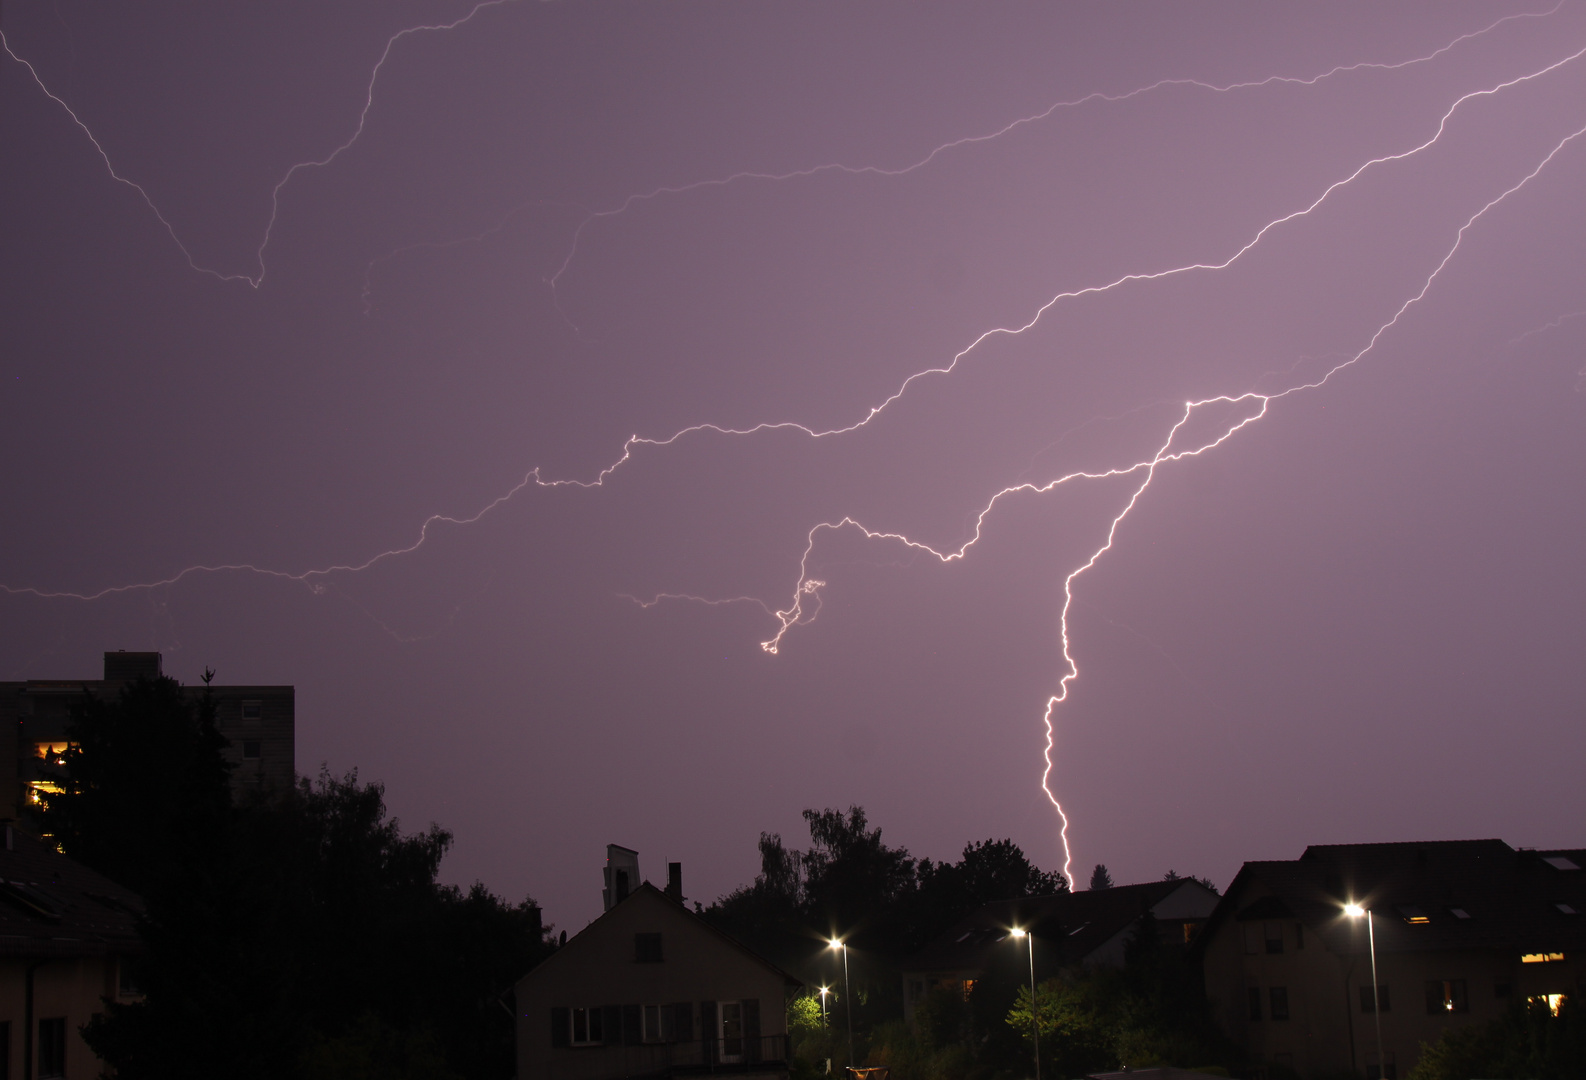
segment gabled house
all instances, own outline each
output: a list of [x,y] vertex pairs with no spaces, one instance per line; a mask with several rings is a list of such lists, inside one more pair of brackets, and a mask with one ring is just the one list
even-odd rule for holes
[[645,882],[626,895],[614,894],[608,910],[516,983],[518,1080],[616,1080],[623,1077],[690,1075],[785,1077],[788,1069],[785,994],[802,984],[690,912],[677,900]]
[[1163,940],[1182,943],[1191,941],[1219,902],[1217,893],[1194,879],[1178,879],[990,903],[970,913],[907,960],[903,977],[905,1019],[912,1022],[915,1006],[933,988],[946,985],[966,992],[991,969],[1006,966],[1016,951],[1020,964],[1026,947],[1010,935],[1015,926],[1028,932],[1034,939],[1035,967],[1042,978],[1073,966],[1123,966],[1127,943],[1144,916],[1151,915]]
[[80,1036],[79,1029],[112,1002],[128,1003],[141,998],[132,962],[145,950],[136,925],[143,905],[136,895],[59,853],[49,844],[6,824],[0,849],[0,1077],[58,1078],[99,1076],[106,1068]]
[[[1215,1020],[1259,1065],[1302,1074],[1355,1071],[1372,1080],[1394,1080],[1414,1066],[1421,1044],[1434,1042],[1453,1026],[1496,1018],[1517,1001],[1540,999],[1556,1006],[1559,995],[1581,992],[1586,960],[1586,851],[1517,851],[1501,840],[1311,846],[1297,861],[1247,862],[1228,889],[1197,944]],[[1377,969],[1375,982],[1370,971],[1373,936]],[[1345,913],[1351,903],[1371,914],[1352,915]]]

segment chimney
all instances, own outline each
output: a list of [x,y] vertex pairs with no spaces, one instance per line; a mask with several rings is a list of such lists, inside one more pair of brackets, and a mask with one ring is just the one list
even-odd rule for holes
[[678,903],[683,903],[681,876],[681,862],[668,862],[668,876],[665,894]]

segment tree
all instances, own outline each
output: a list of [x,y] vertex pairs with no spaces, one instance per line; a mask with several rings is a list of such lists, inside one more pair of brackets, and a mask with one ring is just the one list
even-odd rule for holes
[[1097,863],[1090,878],[1089,889],[1093,891],[1105,890],[1113,887],[1113,881],[1105,864]]
[[1470,1077],[1529,1078],[1536,1080],[1566,1080],[1586,1076],[1586,1008],[1565,996],[1554,1013],[1545,999],[1520,1003],[1494,1021],[1449,1029],[1435,1044],[1423,1044],[1420,1059],[1409,1075],[1409,1080],[1466,1080]]

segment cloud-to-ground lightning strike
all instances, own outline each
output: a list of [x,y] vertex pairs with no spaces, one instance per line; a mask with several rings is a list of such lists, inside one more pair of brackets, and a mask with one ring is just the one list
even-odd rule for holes
[[[1333,76],[1363,70],[1396,70],[1432,61],[1466,41],[1478,38],[1513,20],[1550,17],[1564,6],[1560,0],[1550,9],[1539,12],[1522,12],[1505,16],[1480,29],[1462,34],[1427,55],[1394,62],[1362,62],[1336,66],[1315,76],[1274,76],[1219,85],[1191,78],[1168,78],[1118,94],[1095,92],[1055,103],[1038,113],[1016,119],[992,132],[955,139],[938,145],[913,163],[894,168],[829,163],[781,173],[742,171],[727,176],[660,188],[629,196],[613,209],[589,212],[575,229],[563,262],[546,280],[553,291],[574,260],[582,232],[594,221],[620,216],[633,206],[665,196],[730,185],[744,180],[787,181],[833,172],[851,175],[900,176],[922,169],[947,151],[995,140],[1019,128],[1042,121],[1057,112],[1095,102],[1121,103],[1166,87],[1187,87],[1219,93],[1283,84],[1311,86]],[[258,290],[266,276],[265,255],[279,217],[281,192],[300,171],[328,166],[360,140],[366,126],[379,76],[397,42],[411,35],[455,30],[471,22],[482,10],[515,4],[518,0],[479,0],[462,16],[449,22],[416,25],[399,30],[388,38],[367,80],[364,102],[350,136],[322,157],[293,163],[271,189],[271,211],[255,254],[255,273],[230,273],[199,265],[145,187],[118,172],[109,155],[93,132],[64,99],[51,91],[34,65],[14,51],[4,32],[0,29],[0,49],[25,68],[42,93],[62,108],[91,143],[112,179],[136,191],[181,252],[192,270],[223,282],[244,282]],[[500,228],[526,204],[514,208],[483,236]],[[437,242],[440,247],[479,238],[465,237],[457,240]],[[407,246],[400,251],[431,245],[421,243]]]
[[[1050,786],[1055,740],[1054,712],[1066,699],[1078,669],[1073,656],[1068,623],[1075,581],[1112,549],[1121,525],[1150,486],[1161,466],[1206,454],[1268,414],[1271,405],[1282,398],[1325,385],[1332,376],[1363,360],[1411,307],[1423,299],[1460,247],[1471,226],[1542,172],[1568,145],[1586,134],[1586,126],[1562,138],[1526,176],[1486,203],[1460,226],[1450,247],[1414,295],[1405,300],[1357,352],[1332,366],[1318,378],[1271,393],[1248,392],[1212,396],[1186,402],[1153,455],[1129,464],[1095,472],[1073,472],[1042,483],[1019,483],[996,492],[978,514],[973,535],[957,549],[941,550],[899,533],[874,530],[849,517],[816,525],[809,531],[791,606],[772,613],[780,625],[775,635],[761,645],[769,653],[776,654],[787,631],[814,618],[807,605],[818,605],[823,582],[809,576],[809,561],[820,533],[853,527],[869,539],[895,542],[932,555],[944,563],[963,559],[978,540],[987,517],[1003,497],[1018,493],[1047,494],[1073,481],[1136,477],[1129,498],[1111,520],[1102,543],[1064,578],[1064,598],[1058,621],[1064,671],[1042,714],[1046,735],[1041,787],[1060,818],[1065,877],[1070,877],[1072,859],[1068,837],[1068,818]],[[1369,160],[1329,186],[1309,205],[1265,224],[1250,240],[1221,262],[1199,262],[1157,271],[1127,274],[1107,283],[1060,292],[1042,305],[1021,326],[992,328],[979,335],[945,365],[913,373],[893,393],[852,424],[821,431],[793,422],[767,422],[743,429],[707,423],[690,426],[664,438],[632,436],[624,443],[620,456],[590,480],[544,478],[536,467],[512,488],[469,518],[433,515],[422,524],[417,541],[406,547],[383,552],[360,564],[332,566],[297,574],[245,564],[191,567],[159,582],[110,587],[94,593],[53,592],[31,587],[0,586],[6,593],[86,600],[137,590],[149,590],[172,585],[196,573],[230,571],[254,573],[324,587],[316,580],[332,574],[364,570],[384,560],[412,552],[423,545],[433,524],[471,525],[527,487],[599,487],[642,446],[663,447],[697,431],[739,436],[791,427],[814,439],[840,435],[863,428],[902,397],[917,378],[951,374],[962,360],[994,335],[1019,335],[1032,328],[1058,302],[1107,292],[1135,282],[1154,281],[1195,271],[1223,270],[1233,265],[1281,225],[1309,215],[1335,193],[1376,166],[1403,161],[1438,143],[1454,115],[1466,102],[1536,80],[1586,55],[1585,47],[1538,70],[1459,97],[1443,114],[1430,138],[1409,149]],[[1175,447],[1175,441],[1196,411],[1213,405],[1249,406],[1245,413],[1214,437],[1191,447]],[[702,599],[661,593],[649,602],[631,598],[645,608],[666,599]],[[327,163],[356,140],[356,135],[322,162],[303,163],[293,169]],[[762,602],[747,596],[704,602],[717,603]],[[509,1],[494,0],[476,6],[458,25],[484,8]],[[383,61],[400,34],[388,41]],[[238,275],[257,287],[260,280]],[[117,180],[138,187],[112,172]]]

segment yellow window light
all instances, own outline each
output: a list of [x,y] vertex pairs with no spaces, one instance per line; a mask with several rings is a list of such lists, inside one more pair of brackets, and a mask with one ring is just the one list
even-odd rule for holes
[[1529,953],[1521,955],[1521,962],[1529,964],[1534,963],[1561,962],[1566,958],[1563,952],[1550,952],[1548,953]]

